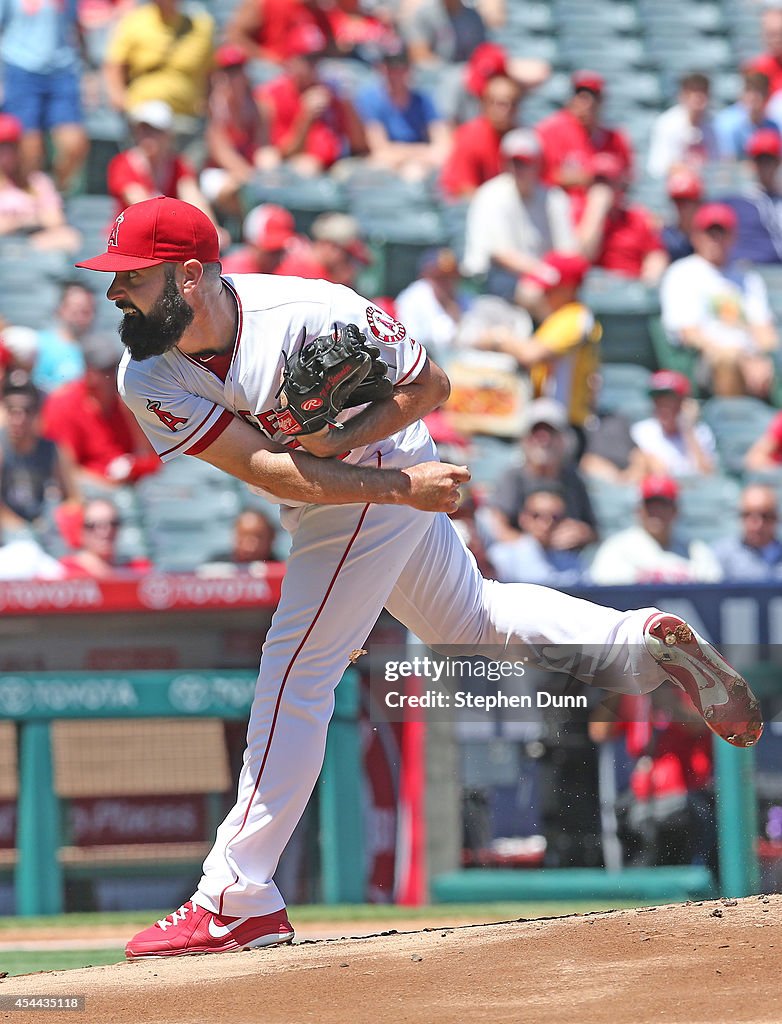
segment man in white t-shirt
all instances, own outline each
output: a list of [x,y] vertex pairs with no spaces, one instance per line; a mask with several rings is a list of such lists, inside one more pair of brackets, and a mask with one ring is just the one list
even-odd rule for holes
[[662,322],[673,343],[697,351],[701,358],[701,371],[715,394],[728,395],[749,394],[766,399],[772,383],[774,370],[771,355],[778,346],[778,338],[763,279],[754,271],[730,263],[730,254],[735,237],[737,222],[735,212],[726,204],[710,203],[700,207],[693,220],[692,240],[695,251],[693,255],[674,262],[666,271],[661,282],[660,295]]
[[468,275],[488,275],[487,290],[506,299],[525,302],[518,289],[519,278],[525,275],[545,276],[548,270],[541,262],[542,255],[553,250],[569,253],[576,252],[578,245],[572,217],[570,199],[562,189],[541,185],[542,150],[536,135],[531,130],[519,128],[506,133],[499,148],[507,166],[504,172],[480,186],[470,201],[467,217],[463,270]]
[[609,537],[597,549],[588,573],[595,583],[601,585],[617,585],[655,583],[717,582],[723,576],[717,558],[706,543],[698,539],[683,540],[676,535],[679,489],[675,479],[665,475],[646,477],[641,485],[638,524]]
[[647,457],[654,473],[682,476],[713,473],[715,467],[716,442],[710,428],[704,423],[697,422],[698,405],[690,401],[691,389],[689,380],[684,374],[670,370],[660,370],[652,375],[648,390],[653,402],[653,416],[637,422],[631,427],[631,437],[636,445]]
[[664,178],[675,168],[686,165],[698,171],[706,163],[718,159],[719,149],[712,116],[709,112],[710,82],[706,75],[699,73],[691,73],[682,77],[679,86],[678,102],[658,116],[651,128],[647,168],[649,175],[656,178]]
[[450,248],[439,248],[426,251],[421,257],[418,267],[418,277],[400,292],[396,299],[395,306],[397,315],[420,343],[439,359],[450,350],[454,344],[462,317],[469,304],[467,296],[460,292],[461,279],[456,255]]
[[[158,198],[130,206],[115,220],[106,251],[79,266],[115,274],[106,296],[124,312],[119,332],[127,350],[118,370],[121,393],[163,461],[189,453],[258,488],[281,506],[281,522],[293,537],[280,599],[264,643],[236,802],[220,826],[193,899],[131,939],[125,953],[130,958],[216,953],[287,942],[294,938],[282,895],[273,881],[278,861],[304,810],[321,769],[336,687],[349,663],[362,654],[368,635],[384,607],[426,645],[556,661],[579,679],[622,692],[648,692],[671,676],[684,688],[710,728],[735,746],[753,745],[763,731],[760,710],[745,681],[680,617],[654,609],[615,611],[538,586],[487,581],[446,513],[456,511],[467,468],[441,464],[422,418],[443,402],[450,391],[447,377],[402,324],[348,288],[323,281],[260,275],[222,276],[216,230],[204,213],[176,199]],[[307,345],[350,324],[379,349],[393,387],[390,397],[339,413],[339,427],[303,434],[279,401],[282,370]]]

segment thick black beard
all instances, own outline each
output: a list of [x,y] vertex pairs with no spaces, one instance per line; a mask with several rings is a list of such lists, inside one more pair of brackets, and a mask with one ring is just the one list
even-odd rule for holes
[[119,326],[119,334],[122,342],[127,348],[132,359],[138,361],[162,354],[174,348],[194,318],[193,310],[180,295],[175,282],[173,274],[167,274],[163,292],[146,316],[137,310],[133,315],[125,314]]

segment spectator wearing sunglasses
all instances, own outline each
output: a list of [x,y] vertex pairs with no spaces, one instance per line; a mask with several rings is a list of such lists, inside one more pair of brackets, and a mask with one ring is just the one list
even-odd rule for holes
[[522,533],[516,540],[498,543],[490,547],[488,555],[496,571],[497,578],[503,582],[524,582],[555,586],[575,585],[581,577],[584,567],[583,554],[577,550],[563,550],[554,546],[556,530],[566,519],[566,505],[562,488],[552,481],[538,486],[527,494],[518,517],[518,524]]
[[777,536],[779,515],[777,494],[772,487],[762,484],[749,484],[741,494],[739,510],[741,521],[741,535],[723,538],[715,544],[714,549],[727,580],[752,582],[778,580],[782,579],[782,544]]
[[60,561],[68,577],[89,577],[104,579],[119,574],[148,572],[152,567],[151,562],[143,558],[123,559],[118,549],[118,540],[122,522],[117,506],[110,499],[96,498],[86,502],[79,530],[79,546],[76,551],[63,557]]

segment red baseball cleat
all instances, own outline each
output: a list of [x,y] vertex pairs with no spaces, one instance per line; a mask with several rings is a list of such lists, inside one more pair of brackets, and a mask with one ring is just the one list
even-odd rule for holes
[[128,959],[226,952],[292,942],[294,931],[288,920],[285,909],[264,916],[245,918],[221,917],[189,901],[172,914],[139,933],[128,942],[125,952]]
[[646,647],[671,680],[685,692],[710,729],[718,736],[737,747],[749,747],[757,743],[764,729],[759,704],[746,681],[717,651],[678,616],[667,613],[659,613],[649,618],[644,627],[644,638]]

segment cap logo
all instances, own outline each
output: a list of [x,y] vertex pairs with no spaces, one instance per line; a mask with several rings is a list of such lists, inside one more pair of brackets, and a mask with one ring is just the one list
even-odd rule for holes
[[108,240],[107,247],[118,247],[118,231],[120,226],[124,221],[124,212],[118,215],[115,221],[110,235]]

